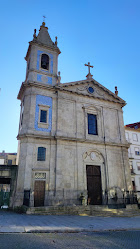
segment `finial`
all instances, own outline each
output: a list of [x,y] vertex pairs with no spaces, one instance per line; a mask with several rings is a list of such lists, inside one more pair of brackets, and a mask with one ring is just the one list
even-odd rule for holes
[[55,38],[55,45],[57,45],[57,35]]
[[60,84],[61,79],[60,72],[59,70],[58,75],[58,84]]
[[45,20],[46,16],[44,14],[43,19],[42,26],[46,27],[45,26]]
[[86,79],[92,79],[93,74],[92,76],[90,72],[90,66],[92,68],[94,67],[90,65],[90,62],[87,63],[89,64],[85,64],[83,65],[88,66],[88,73],[86,77],[88,78]]
[[116,87],[115,85],[115,95],[118,95],[117,85]]
[[33,39],[34,38],[36,38],[36,29],[34,29]]

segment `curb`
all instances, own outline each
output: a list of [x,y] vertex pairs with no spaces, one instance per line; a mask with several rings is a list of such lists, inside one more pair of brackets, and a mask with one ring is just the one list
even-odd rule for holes
[[4,228],[0,229],[0,234],[9,233],[7,234],[18,233],[72,233],[89,232],[108,232],[130,231],[140,231],[140,228],[121,228],[101,229],[87,229],[83,228],[75,229],[68,228],[64,229],[42,229],[32,229],[24,227],[16,228],[2,227]]

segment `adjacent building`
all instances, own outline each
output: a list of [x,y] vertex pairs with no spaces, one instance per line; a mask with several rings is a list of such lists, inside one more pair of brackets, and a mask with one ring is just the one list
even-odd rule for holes
[[5,153],[5,151],[2,151],[0,154],[0,165],[16,165],[17,155],[17,153]]
[[11,206],[11,208],[14,204],[14,197],[16,188],[17,172],[18,168],[16,164],[16,159],[17,153],[5,153],[5,151],[2,151],[0,154],[0,207],[6,207]]
[[129,161],[130,165],[131,177],[133,189],[137,194],[138,199],[140,199],[140,122],[135,123],[129,124],[125,126],[125,133],[127,141],[130,143],[130,148],[128,149]]
[[18,94],[18,98],[21,102],[20,123],[18,137],[19,142],[18,157],[18,173],[17,186],[14,205],[19,206],[23,204],[30,206],[65,205],[77,205],[81,203],[81,198],[85,199],[85,204],[92,205],[96,205],[116,203],[123,201],[124,195],[132,190],[128,156],[128,150],[129,144],[126,140],[123,119],[123,113],[122,109],[127,103],[118,96],[118,92],[113,93],[95,80],[90,73],[90,63],[86,64],[88,68],[88,73],[86,79],[68,83],[60,84],[60,74],[58,71],[58,57],[60,51],[57,45],[57,36],[54,43],[49,36],[48,29],[43,21],[37,36],[35,29],[33,39],[29,44],[29,47],[25,58],[27,63],[26,79],[22,84]]

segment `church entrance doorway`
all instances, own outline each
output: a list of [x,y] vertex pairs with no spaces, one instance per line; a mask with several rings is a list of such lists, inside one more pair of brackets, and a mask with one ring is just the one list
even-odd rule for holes
[[45,181],[35,181],[34,192],[34,205],[35,207],[44,206],[45,192]]
[[101,175],[100,166],[87,165],[86,167],[87,179],[87,183],[88,199],[88,204],[91,205],[101,205],[102,203],[102,194],[101,179]]

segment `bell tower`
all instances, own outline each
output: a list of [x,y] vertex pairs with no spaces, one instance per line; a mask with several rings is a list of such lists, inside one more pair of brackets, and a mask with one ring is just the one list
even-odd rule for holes
[[33,40],[29,42],[29,45],[25,59],[27,63],[26,75],[25,80],[22,84],[18,94],[18,98],[21,102],[21,108],[19,130],[17,138],[19,140],[18,153],[18,171],[17,186],[14,204],[16,207],[24,204],[34,206],[34,186],[37,186],[36,181],[38,177],[43,177],[43,184],[49,185],[49,178],[50,164],[48,159],[50,148],[50,144],[56,132],[56,115],[55,117],[56,109],[56,92],[55,85],[60,83],[60,75],[58,72],[58,56],[61,52],[57,46],[57,36],[54,42],[52,41],[48,32],[48,29],[45,25],[44,21],[40,27],[38,35],[34,29]]
[[26,83],[30,82],[34,82],[39,83],[52,85],[52,86],[57,84],[57,80],[58,78],[57,74],[58,66],[58,56],[61,52],[57,46],[57,37],[55,37],[55,42],[52,41],[48,32],[48,27],[45,26],[45,22],[44,21],[40,27],[40,29],[38,35],[36,33],[36,28],[34,31],[33,39],[30,43],[29,41],[29,46],[25,59],[27,62],[26,80],[25,81]]

